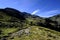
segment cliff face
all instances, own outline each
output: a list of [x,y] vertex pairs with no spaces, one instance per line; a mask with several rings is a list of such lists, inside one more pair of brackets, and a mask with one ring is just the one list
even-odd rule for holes
[[59,19],[60,21],[60,16],[59,15],[48,18],[46,18],[40,17],[36,15],[32,15],[28,13],[24,12],[21,12],[15,9],[11,8],[6,8],[4,9],[0,9],[0,40],[36,40],[34,39],[39,40],[60,40],[60,31],[59,33],[60,29],[60,22]]

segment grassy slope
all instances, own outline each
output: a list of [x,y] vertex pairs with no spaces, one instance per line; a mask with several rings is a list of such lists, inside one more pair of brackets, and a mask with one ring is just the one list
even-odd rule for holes
[[[9,39],[9,38],[8,36],[8,40],[60,40],[60,32],[54,31],[55,30],[50,30],[50,29],[38,26],[32,26],[30,32],[29,30],[30,33],[28,35],[24,33],[22,34],[24,35],[19,36],[15,36],[14,39]],[[0,37],[7,36],[9,34],[7,33],[12,33],[17,31],[19,29],[17,28],[0,28],[1,31],[2,29],[2,35],[1,33]],[[0,14],[1,16],[2,14],[3,18],[0,18],[0,22],[7,24],[9,24],[11,23],[6,21],[10,20],[11,17],[5,14],[1,13]],[[34,20],[29,19],[32,21],[34,21]],[[18,25],[17,22],[16,25]],[[36,22],[34,22],[34,23],[35,23]],[[20,23],[19,22],[19,24],[20,24]],[[28,27],[29,27],[29,26],[28,25]]]
[[8,36],[9,33],[12,33],[18,30],[18,28],[0,28],[1,31],[2,29],[2,35],[1,33],[0,37],[7,36]]
[[[6,28],[8,27],[4,25],[8,25],[11,24],[11,26],[13,22],[8,22],[9,19],[10,21],[12,17],[8,15],[7,16],[4,12],[0,12],[0,30],[2,30],[2,34],[0,34],[0,37],[7,36],[8,36],[8,33],[12,33],[18,30],[19,29],[14,27],[10,28]],[[17,20],[18,20],[18,19],[17,18]],[[17,25],[17,24],[16,23],[16,25]],[[1,27],[1,25],[2,25],[2,26]]]
[[[50,30],[50,29],[38,26],[32,26],[29,34],[28,35],[23,33],[24,34],[20,36],[16,36],[12,39],[9,40],[59,40],[60,40],[60,32],[54,31],[55,30]],[[8,40],[10,39],[8,37]]]

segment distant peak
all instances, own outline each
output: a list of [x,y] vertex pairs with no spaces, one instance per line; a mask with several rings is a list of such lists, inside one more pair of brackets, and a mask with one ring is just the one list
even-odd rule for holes
[[20,11],[13,8],[7,8],[9,7],[5,8],[5,10],[10,11],[14,11],[20,13]]

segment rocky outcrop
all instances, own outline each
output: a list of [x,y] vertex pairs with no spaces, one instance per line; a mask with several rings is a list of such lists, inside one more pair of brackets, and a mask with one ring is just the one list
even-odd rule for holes
[[31,28],[32,27],[28,27],[28,28],[20,30],[12,34],[10,34],[11,39],[12,38],[16,36],[20,36],[24,34],[29,35]]

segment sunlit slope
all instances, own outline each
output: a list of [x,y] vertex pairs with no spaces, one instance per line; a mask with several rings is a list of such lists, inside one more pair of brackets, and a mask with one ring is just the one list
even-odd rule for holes
[[[60,32],[55,31],[50,29],[39,26],[31,26],[30,29],[29,28],[24,29],[28,32],[26,34],[25,30],[21,35],[18,34],[12,38],[9,37],[8,40],[60,40]],[[29,29],[27,30],[25,29]],[[17,37],[17,35],[18,35],[18,36]]]

